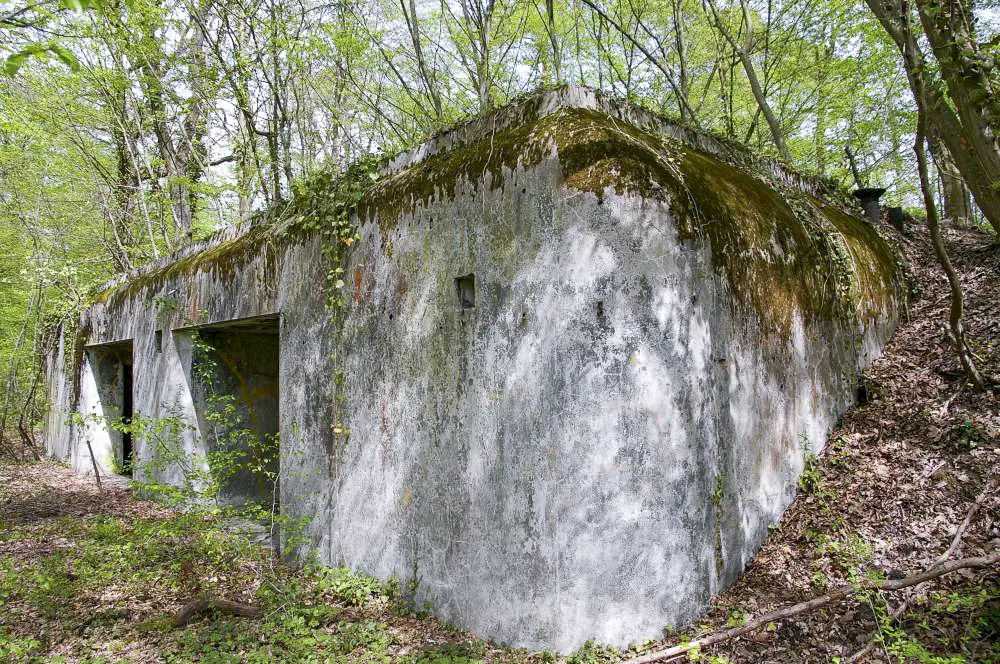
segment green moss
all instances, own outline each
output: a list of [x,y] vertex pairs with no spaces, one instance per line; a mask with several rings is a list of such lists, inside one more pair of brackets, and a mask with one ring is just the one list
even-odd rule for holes
[[824,205],[817,199],[816,204],[843,239],[850,257],[852,274],[850,300],[857,305],[859,317],[866,321],[874,320],[892,304],[890,296],[896,293],[903,294],[904,273],[898,268],[902,260],[890,243],[880,235],[876,227],[831,205]]
[[705,237],[710,241],[714,266],[725,278],[737,303],[751,307],[765,325],[785,333],[789,331],[796,311],[808,318],[830,316],[836,299],[827,284],[827,276],[821,266],[825,263],[821,245],[817,237],[776,190],[737,168],[692,149],[685,149],[681,167],[683,179],[675,189],[677,206],[685,212],[681,221],[682,237]]
[[595,193],[601,199],[608,190],[667,201],[677,216],[683,241],[706,240],[711,246],[715,270],[724,276],[736,303],[768,328],[787,333],[797,312],[807,320],[860,315],[869,320],[886,307],[897,283],[896,260],[889,245],[871,226],[831,205],[768,181],[767,163],[756,164],[744,151],[733,151],[734,164],[592,110],[571,107],[439,154],[383,180],[369,192],[362,204],[362,214],[377,218],[384,231],[393,226],[400,215],[432,200],[452,198],[460,181],[500,183],[503,172],[533,166],[556,155],[567,188]]
[[436,154],[381,181],[371,189],[359,207],[359,215],[371,218],[377,217],[384,231],[390,229],[401,214],[431,200],[453,198],[456,186],[463,182],[476,182],[488,178],[494,187],[500,183],[503,171],[532,167],[557,153],[567,186],[586,191],[602,191],[609,186],[619,193],[634,191],[644,194],[655,194],[658,187],[656,176],[670,164],[644,145],[652,140],[661,151],[667,151],[667,144],[629,124],[617,121],[597,111],[568,107],[536,120],[533,113],[524,113],[524,123],[484,137],[480,141]]
[[[899,283],[897,260],[887,242],[871,226],[828,203],[770,181],[773,168],[742,149],[732,148],[731,163],[591,109],[564,108],[539,119],[538,96],[498,112],[493,124],[506,127],[431,157],[376,182],[377,162],[368,159],[342,176],[322,172],[297,188],[293,202],[270,214],[273,220],[290,220],[293,233],[321,232],[333,272],[347,264],[347,254],[356,239],[356,219],[377,219],[384,234],[395,226],[400,216],[434,200],[452,198],[462,182],[488,187],[500,186],[504,172],[533,167],[548,159],[557,160],[567,188],[603,197],[608,190],[666,202],[675,216],[682,241],[709,243],[716,272],[722,275],[743,318],[787,335],[797,314],[808,320],[850,316],[872,319],[888,305]],[[230,276],[275,240],[274,231],[265,226],[144,275],[99,297],[120,300],[162,285],[166,280],[208,269]],[[516,229],[498,232],[497,261],[516,246]],[[844,199],[820,183],[813,183],[824,190],[824,198]],[[330,273],[332,283],[343,282],[343,275]]]
[[265,257],[268,272],[274,274],[277,267],[277,253],[274,246],[277,238],[270,227],[259,226],[230,240],[224,241],[179,259],[160,268],[146,272],[130,279],[123,284],[109,288],[91,297],[91,303],[102,302],[115,306],[144,292],[157,292],[169,281],[185,276],[190,276],[200,271],[210,271],[227,279],[231,279],[254,258],[260,255]]

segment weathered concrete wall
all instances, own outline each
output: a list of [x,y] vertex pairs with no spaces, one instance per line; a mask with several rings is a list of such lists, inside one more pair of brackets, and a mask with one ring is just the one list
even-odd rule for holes
[[[836,418],[851,402],[855,373],[876,358],[896,321],[902,281],[892,253],[874,229],[832,204],[820,187],[771,164],[757,175],[708,155],[726,147],[711,137],[687,136],[684,143],[654,136],[649,128],[682,135],[637,111],[612,106],[588,91],[572,89],[537,96],[512,109],[449,133],[398,159],[360,207],[360,239],[344,267],[348,306],[328,310],[325,255],[319,235],[276,230],[221,240],[110,292],[83,315],[80,338],[88,344],[133,339],[137,412],[176,415],[191,426],[182,437],[191,453],[203,451],[205,437],[191,386],[190,326],[280,313],[278,426],[281,434],[281,510],[311,518],[307,531],[323,560],[418,583],[416,602],[429,601],[440,616],[496,640],[533,648],[573,649],[589,638],[623,645],[692,619],[711,595],[735,580],[793,496],[805,453],[818,451]],[[50,394],[56,410],[97,408],[83,361],[76,405],[60,376],[72,359],[58,354],[50,360]],[[49,448],[85,472],[90,459],[77,453],[81,434],[51,417]],[[455,279],[474,273],[476,306],[464,309]],[[155,329],[164,329],[162,353],[151,348]],[[150,456],[151,445],[136,442],[139,459]],[[763,176],[787,189],[782,195],[763,183]]]
[[[136,479],[181,486],[189,469],[179,464],[149,464],[158,455],[162,458],[166,446],[170,453],[205,460],[216,437],[205,417],[204,389],[199,384],[194,333],[205,325],[236,320],[276,317],[280,310],[277,296],[276,257],[270,248],[273,240],[269,235],[251,234],[238,237],[224,236],[197,248],[211,253],[213,247],[239,252],[239,268],[224,269],[217,264],[150,280],[156,269],[132,277],[116,291],[113,287],[83,312],[76,330],[62,339],[57,353],[47,360],[50,409],[46,437],[50,454],[67,460],[82,473],[93,473],[85,440],[89,440],[103,472],[111,472],[116,433],[106,428],[102,418],[120,414],[101,399],[98,362],[92,362],[106,345],[130,341],[133,347],[134,410],[137,417],[167,425],[152,435],[139,436],[135,442]],[[69,426],[67,412],[77,412],[83,417],[83,426]],[[188,256],[199,252],[189,248]],[[274,423],[263,426],[273,430]]]

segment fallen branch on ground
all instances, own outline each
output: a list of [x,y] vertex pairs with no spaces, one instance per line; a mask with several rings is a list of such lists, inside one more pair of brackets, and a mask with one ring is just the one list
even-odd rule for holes
[[[950,558],[959,548],[966,532],[972,520],[988,496],[993,492],[997,481],[993,480],[988,482],[969,510],[963,522],[959,525],[948,549],[936,559],[929,569],[936,569]],[[876,632],[861,650],[856,652],[846,659],[847,664],[862,661],[873,650],[877,643],[878,632]],[[889,618],[893,624],[905,613],[909,606],[911,599],[906,597],[892,613]]]
[[1000,552],[988,556],[960,559],[935,566],[929,569],[897,580],[863,579],[856,585],[846,585],[821,596],[762,615],[741,626],[713,634],[703,638],[628,660],[629,664],[645,664],[670,660],[694,650],[725,642],[752,632],[770,623],[808,612],[846,598],[865,590],[898,591],[945,575],[963,569],[973,569],[992,568],[1000,563]]
[[260,615],[260,609],[254,606],[221,599],[214,600],[204,599],[198,599],[187,604],[178,611],[174,618],[173,624],[175,628],[183,627],[191,622],[198,615],[208,610],[214,610],[219,612],[242,617],[254,618]]
[[972,520],[988,496],[994,492],[997,483],[996,480],[987,481],[986,485],[971,507],[962,523],[958,527],[951,543],[945,553],[935,560],[934,567],[940,565],[950,558],[958,549],[967,530]]

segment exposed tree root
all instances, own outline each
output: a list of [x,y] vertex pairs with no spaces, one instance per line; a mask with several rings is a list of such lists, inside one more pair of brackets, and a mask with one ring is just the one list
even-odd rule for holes
[[178,611],[174,618],[173,624],[175,628],[181,628],[193,621],[198,615],[208,610],[212,610],[231,615],[250,618],[254,618],[260,615],[260,609],[254,606],[221,599],[198,599],[187,604]]

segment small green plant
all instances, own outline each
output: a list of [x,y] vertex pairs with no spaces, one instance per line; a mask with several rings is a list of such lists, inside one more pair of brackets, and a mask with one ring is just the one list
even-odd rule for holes
[[727,619],[727,627],[732,628],[740,627],[746,624],[750,618],[750,614],[738,607],[735,607],[730,613]]
[[805,456],[803,470],[799,477],[798,484],[799,488],[805,493],[809,495],[817,493],[821,486],[821,478],[818,459],[814,454],[809,454]]
[[356,623],[349,623],[341,626],[335,635],[335,639],[341,651],[346,654],[360,648],[365,649],[370,654],[383,653],[387,647],[393,643],[393,638],[386,625],[382,623],[371,621]]
[[846,467],[848,460],[852,455],[845,450],[850,441],[847,435],[841,434],[832,440],[830,452],[827,457],[830,465],[834,467]]
[[42,643],[33,637],[19,637],[11,636],[4,628],[0,627],[0,660],[10,662],[30,659],[32,654]]
[[339,600],[353,606],[364,606],[373,598],[384,597],[390,600],[396,599],[398,592],[398,582],[382,582],[377,578],[354,572],[347,568],[322,568],[319,573],[318,586],[321,591],[329,591]]
[[714,506],[719,510],[722,508],[722,503],[724,495],[724,478],[722,474],[718,474],[715,479],[715,487],[713,491],[711,499]]
[[[477,640],[457,643],[448,643],[440,646],[426,647],[415,656],[402,660],[411,664],[481,664],[487,651],[485,642]],[[547,651],[540,654],[539,659],[544,662],[554,662],[559,661],[554,652]]]
[[964,419],[961,423],[956,425],[953,429],[953,436],[956,441],[959,448],[964,451],[970,451],[976,449],[982,445],[988,438],[987,432],[982,428],[976,425],[972,419]]
[[606,647],[592,640],[588,640],[576,651],[571,654],[566,660],[567,664],[599,664],[603,662],[609,662],[616,658],[618,653],[615,649]]
[[822,484],[822,481],[819,469],[819,460],[817,456],[810,451],[808,439],[803,435],[801,442],[801,446],[803,453],[803,469],[798,480],[798,486],[806,495],[812,495],[819,492]]
[[825,535],[820,535],[818,551],[823,555],[830,555],[835,563],[843,569],[848,570],[850,575],[859,578],[863,577],[866,570],[870,567],[874,552],[871,545],[867,543],[859,533],[850,533],[842,538],[835,538]]

